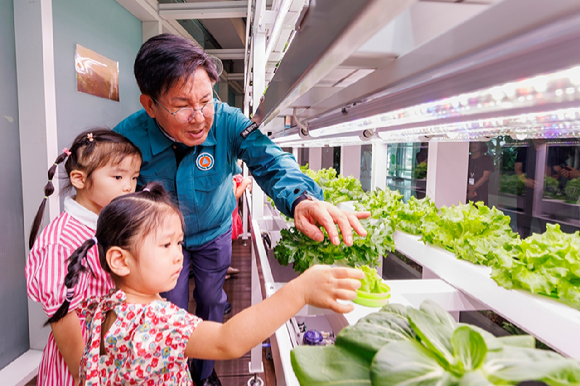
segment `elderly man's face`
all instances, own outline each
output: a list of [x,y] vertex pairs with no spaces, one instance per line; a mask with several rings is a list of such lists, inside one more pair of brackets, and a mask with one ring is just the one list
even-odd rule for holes
[[[213,123],[213,116],[208,117],[203,115],[200,111],[195,112],[192,121],[185,123],[179,123],[170,112],[174,113],[183,108],[190,108],[199,109],[209,102],[213,102],[212,91],[213,93],[212,83],[206,71],[202,68],[198,68],[193,75],[185,83],[179,82],[158,98],[159,105],[155,103],[149,96],[141,95],[141,102],[151,117],[156,119],[160,126],[172,137],[177,141],[190,147],[202,144],[206,139],[209,131]],[[168,111],[163,108],[164,106]]]

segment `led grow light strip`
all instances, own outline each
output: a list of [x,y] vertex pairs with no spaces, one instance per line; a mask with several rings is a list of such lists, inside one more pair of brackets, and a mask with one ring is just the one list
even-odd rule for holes
[[432,102],[426,103],[381,114],[370,117],[310,131],[312,137],[320,137],[368,129],[385,128],[407,124],[424,122],[446,118],[450,118],[517,108],[532,107],[540,104],[566,102],[580,100],[580,66],[515,82],[505,84]]
[[363,141],[357,137],[349,137],[347,138],[327,138],[316,140],[310,140],[308,141],[304,140],[293,142],[284,143],[284,147],[323,147],[346,146],[352,146],[364,144],[369,144],[373,141]]
[[536,138],[563,138],[580,137],[580,108],[572,108],[546,112],[525,114],[482,120],[477,120],[446,124],[426,126],[417,128],[379,132],[378,136],[385,142],[406,142],[425,141],[432,138],[436,140],[458,140],[462,141],[477,140],[482,137],[492,137],[500,135],[509,135],[517,139]]
[[300,134],[293,134],[288,136],[275,138],[271,139],[277,144],[284,143],[291,141],[296,141],[301,139],[299,135]]

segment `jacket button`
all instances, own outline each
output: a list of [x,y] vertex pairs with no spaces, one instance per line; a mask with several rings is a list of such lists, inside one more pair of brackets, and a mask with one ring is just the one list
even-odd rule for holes
[[299,193],[299,189],[295,189],[294,192],[294,194],[298,194]]

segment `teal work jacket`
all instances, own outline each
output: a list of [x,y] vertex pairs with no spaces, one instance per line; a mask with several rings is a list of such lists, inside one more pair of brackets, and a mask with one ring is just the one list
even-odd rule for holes
[[[267,137],[258,130],[252,131],[245,139],[241,133],[252,124],[241,111],[222,102],[217,106],[213,124],[203,144],[189,148],[184,145],[174,142],[161,131],[155,120],[149,117],[145,110],[138,111],[119,123],[113,130],[125,136],[141,149],[143,160],[138,181],[138,187],[153,181],[162,183],[179,205],[185,220],[185,244],[187,248],[194,248],[207,243],[228,230],[232,223],[232,211],[237,207],[233,189],[233,175],[238,172],[237,160],[242,159],[248,166],[253,177],[268,196],[273,199],[277,208],[287,216],[291,216],[292,204],[299,195],[306,192],[322,200],[323,196],[322,190],[313,180],[302,173],[293,156],[283,151]],[[187,152],[178,167],[173,146],[180,146]]]

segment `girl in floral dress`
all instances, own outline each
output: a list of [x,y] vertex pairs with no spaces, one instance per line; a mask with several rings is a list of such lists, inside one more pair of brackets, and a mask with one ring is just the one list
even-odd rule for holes
[[[90,270],[91,274],[80,276],[74,284],[65,279],[67,272],[67,258],[88,238],[94,236],[99,213],[112,199],[120,195],[134,192],[141,162],[141,152],[128,139],[107,129],[94,129],[78,135],[70,149],[64,149],[48,172],[49,181],[44,190],[44,197],[34,221],[29,240],[31,251],[26,265],[27,293],[32,300],[40,302],[49,319],[51,329],[39,368],[37,384],[43,386],[72,386],[78,383],[78,372],[86,335],[84,318],[71,311],[75,310],[86,297],[107,294],[114,285],[111,276],[100,268],[96,247],[87,250],[87,259],[81,264]],[[76,189],[76,195],[64,199],[64,211],[41,232],[37,239],[47,199],[55,191],[52,183],[57,167],[64,162],[67,178],[67,187]],[[70,305],[66,312],[56,313],[65,298]]]
[[[236,315],[224,324],[201,320],[161,298],[159,294],[174,288],[182,268],[183,217],[160,185],[152,183],[139,192],[115,198],[100,214],[95,237],[87,240],[70,257],[70,267],[83,267],[77,262],[85,260],[87,251],[97,245],[102,268],[114,278],[116,288],[105,296],[89,298],[77,310],[87,321],[88,339],[81,363],[81,383],[86,386],[105,385],[193,385],[187,365],[187,358],[222,360],[238,358],[267,338],[306,304],[332,309],[338,312],[349,312],[354,306],[337,303],[337,299],[354,299],[363,274],[359,270],[348,268],[313,267],[286,285],[266,300]],[[83,270],[68,269],[67,279],[75,283]],[[69,304],[66,298],[61,309],[68,310]]]

